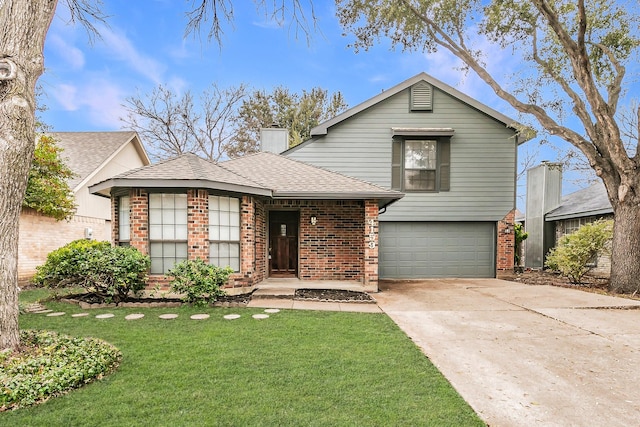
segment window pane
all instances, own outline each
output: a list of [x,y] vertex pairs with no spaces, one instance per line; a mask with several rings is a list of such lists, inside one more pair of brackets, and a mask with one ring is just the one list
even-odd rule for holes
[[405,169],[436,169],[436,141],[425,141],[407,140],[405,143]]
[[240,239],[240,228],[238,227],[232,227],[230,230],[230,235],[229,240],[234,241],[239,241]]
[[220,215],[220,225],[226,226],[230,225],[230,223],[229,212],[227,211],[222,212],[221,210]]
[[176,225],[175,228],[175,240],[187,240],[188,236],[187,225]]
[[174,207],[174,199],[175,199],[173,194],[163,194],[161,195],[162,201],[162,208],[165,209],[173,209]]
[[225,226],[220,226],[220,236],[219,240],[223,240],[227,241],[230,240],[230,228]]
[[215,210],[215,211],[219,210],[219,197],[215,196],[209,196],[209,209],[210,211]]
[[405,170],[405,190],[414,190],[435,191],[436,187],[435,183],[436,179],[436,175],[434,170]]
[[150,225],[149,230],[149,238],[152,240],[162,240],[162,226],[160,225]]
[[162,240],[175,240],[175,231],[173,223],[168,225],[163,225],[162,228]]
[[229,198],[227,197],[220,197],[220,208],[219,206],[220,211],[229,211],[229,204],[230,206]]
[[161,209],[162,207],[162,201],[161,194],[160,194],[153,193],[149,195],[149,204],[150,208],[154,208]]
[[209,229],[209,239],[212,240],[220,240],[220,230],[218,226],[210,226]]
[[181,209],[186,210],[187,208],[187,195],[185,194],[175,194],[174,197],[174,207],[177,209]]
[[130,196],[124,196],[119,198],[119,211],[118,220],[119,228],[118,232],[120,241],[126,241],[130,240]]

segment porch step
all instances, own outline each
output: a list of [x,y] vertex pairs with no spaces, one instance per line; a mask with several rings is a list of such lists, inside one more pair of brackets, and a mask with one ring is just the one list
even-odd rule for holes
[[252,299],[294,299],[296,288],[278,287],[274,287],[270,286],[266,288],[259,288],[252,293]]

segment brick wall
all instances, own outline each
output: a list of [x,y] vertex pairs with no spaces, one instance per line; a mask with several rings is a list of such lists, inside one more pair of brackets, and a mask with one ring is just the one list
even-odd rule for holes
[[[336,201],[272,200],[267,202],[268,209],[298,209],[300,216],[299,239],[299,278],[305,280],[355,280],[362,281],[364,276],[364,253],[363,236],[365,232],[365,221],[363,203],[358,201]],[[317,223],[312,226],[311,221],[312,216],[317,217]]]
[[188,258],[192,260],[198,259],[209,260],[209,225],[208,190],[202,190],[192,189],[187,191],[187,219],[188,241]]
[[26,208],[21,211],[18,248],[19,253],[18,268],[18,275],[20,283],[25,283],[33,277],[37,266],[44,264],[48,253],[72,241],[85,238],[85,229],[91,228],[93,232],[93,240],[110,241],[110,223],[104,219],[81,216],[75,216],[69,221],[59,221],[41,214],[32,209]]
[[502,220],[498,222],[497,239],[497,248],[496,259],[497,277],[500,277],[504,273],[509,273],[513,272],[514,265],[515,245],[514,223],[515,215],[515,208],[505,216]]

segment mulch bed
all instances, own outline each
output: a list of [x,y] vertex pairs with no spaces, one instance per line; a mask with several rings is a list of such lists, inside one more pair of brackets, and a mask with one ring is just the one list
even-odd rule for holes
[[326,302],[350,302],[371,303],[375,303],[375,300],[368,294],[364,292],[344,290],[316,289],[296,289],[294,299],[299,300],[306,300]]
[[609,281],[609,277],[604,277],[585,275],[582,279],[581,283],[576,284],[572,283],[565,277],[555,272],[544,270],[526,270],[519,272],[515,272],[504,275],[500,275],[501,279],[532,285],[548,285],[582,289],[585,290],[593,290],[602,292],[606,292],[608,287]]

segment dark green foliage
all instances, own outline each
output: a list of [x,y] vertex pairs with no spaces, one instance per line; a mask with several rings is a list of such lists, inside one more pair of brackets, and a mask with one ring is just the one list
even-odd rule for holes
[[76,207],[73,194],[67,181],[75,175],[64,163],[61,158],[62,149],[58,147],[52,137],[42,135],[37,143],[31,168],[29,172],[28,182],[23,206],[28,207],[58,220],[69,219],[74,215]]
[[170,282],[172,291],[178,293],[183,294],[183,301],[196,305],[204,305],[215,302],[219,296],[225,295],[225,292],[220,289],[228,280],[233,271],[230,267],[226,267],[222,268],[207,264],[201,259],[183,261],[175,265],[166,275],[174,278]]
[[22,330],[20,334],[21,353],[14,355],[8,350],[0,353],[0,411],[30,405],[64,393],[101,377],[117,367],[122,357],[121,352],[110,344],[95,338],[75,338],[46,331]]
[[528,233],[524,231],[524,226],[520,223],[515,223],[514,226],[515,241],[514,262],[515,266],[520,266],[520,255],[522,242],[528,238]]
[[150,261],[149,257],[141,254],[137,249],[130,247],[113,247],[106,241],[101,242],[85,240],[76,240],[50,253],[45,264],[38,267],[33,282],[37,285],[53,288],[73,286],[79,286],[104,297],[117,303],[123,299],[131,292],[137,293],[145,287]]
[[580,283],[582,278],[591,268],[590,263],[601,253],[608,251],[608,245],[611,241],[613,234],[613,220],[599,220],[592,223],[583,225],[579,229],[572,233],[564,236],[560,239],[557,246],[551,250],[547,256],[545,264],[550,269],[555,270],[568,277],[572,283]]

